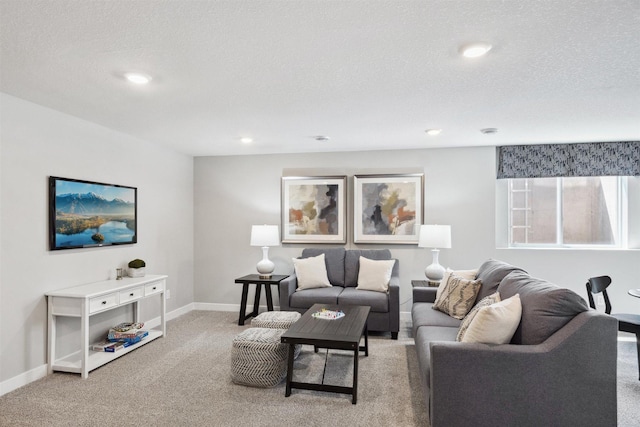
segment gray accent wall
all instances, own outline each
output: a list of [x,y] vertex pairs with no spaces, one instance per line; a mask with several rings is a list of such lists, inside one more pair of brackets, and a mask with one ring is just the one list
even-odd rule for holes
[[[501,230],[506,219],[503,200],[496,177],[495,147],[464,148],[246,156],[200,157],[194,159],[195,180],[195,300],[200,302],[231,306],[239,304],[241,288],[233,282],[236,277],[255,272],[255,265],[262,257],[260,248],[249,246],[251,224],[280,224],[280,182],[283,175],[348,175],[348,197],[352,196],[352,175],[370,173],[423,172],[425,176],[425,222],[432,224],[452,224],[452,248],[440,250],[440,264],[455,269],[476,269],[487,258],[500,259],[522,267],[531,274],[571,289],[586,298],[585,283],[589,277],[606,274],[614,277],[613,302],[615,310],[640,313],[640,300],[627,295],[627,289],[640,287],[640,250],[500,249],[502,239],[496,229]],[[401,311],[411,311],[411,279],[424,280],[424,269],[432,260],[430,250],[408,245],[388,245],[393,257],[400,260]],[[285,244],[270,249],[270,257],[276,264],[276,274],[288,274],[293,271],[292,258],[300,255],[306,244]],[[352,243],[352,217],[349,216],[347,248],[381,248],[385,245],[356,245]],[[629,218],[637,224],[640,213]],[[630,190],[638,192],[635,183]]]

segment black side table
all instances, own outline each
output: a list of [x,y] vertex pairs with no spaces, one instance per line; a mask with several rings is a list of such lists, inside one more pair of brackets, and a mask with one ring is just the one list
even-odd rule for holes
[[411,281],[412,287],[438,287],[440,283],[439,281],[435,282],[433,281],[421,280],[413,280]]
[[[290,276],[286,275],[273,275],[269,278],[262,278],[257,274],[249,274],[251,275],[244,276],[235,280],[235,283],[239,283],[243,284],[242,298],[241,301],[238,325],[243,326],[245,320],[258,315],[258,311],[261,293],[261,287],[264,286],[266,291],[267,311],[273,311],[273,305],[271,289],[271,285],[279,285],[280,282]],[[245,315],[246,309],[249,285],[254,283],[256,287],[253,310],[250,314]]]

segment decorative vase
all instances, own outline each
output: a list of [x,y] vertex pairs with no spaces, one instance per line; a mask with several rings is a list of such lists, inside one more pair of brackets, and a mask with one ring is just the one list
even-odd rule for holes
[[145,267],[142,267],[138,268],[129,268],[128,271],[128,275],[131,277],[144,277],[145,275]]

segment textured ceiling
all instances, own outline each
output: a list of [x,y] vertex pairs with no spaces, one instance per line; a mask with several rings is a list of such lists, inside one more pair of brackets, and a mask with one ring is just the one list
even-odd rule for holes
[[[636,0],[583,0],[537,1],[532,0],[314,1],[234,0],[230,1],[0,0],[0,91],[194,156],[211,155],[421,148],[556,142],[640,140],[640,2]],[[486,57],[473,60],[458,55],[460,44],[485,40],[494,46]],[[154,77],[149,86],[133,87],[121,77],[125,71],[142,71]],[[439,137],[428,137],[424,129],[443,128]],[[498,134],[484,135],[478,130],[489,127],[499,128]],[[315,135],[329,135],[327,143],[314,140]],[[255,139],[250,145],[238,141],[246,135]]]

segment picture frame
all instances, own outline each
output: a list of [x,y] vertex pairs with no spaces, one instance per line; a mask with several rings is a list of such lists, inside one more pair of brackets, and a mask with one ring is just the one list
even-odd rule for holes
[[347,235],[346,213],[347,209],[346,203],[347,181],[347,176],[322,176],[296,177],[290,176],[282,178],[281,210],[282,220],[281,227],[282,243],[318,243],[345,244]]
[[354,175],[354,194],[353,209],[354,213],[353,236],[354,243],[393,244],[417,244],[419,239],[419,230],[424,221],[423,195],[424,191],[424,174],[420,173],[413,174],[356,175]]

